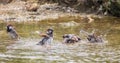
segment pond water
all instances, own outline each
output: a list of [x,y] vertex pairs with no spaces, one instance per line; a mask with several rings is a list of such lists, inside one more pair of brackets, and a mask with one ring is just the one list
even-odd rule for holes
[[[120,19],[118,18],[111,17],[99,18],[94,18],[94,22],[90,23],[89,23],[86,21],[80,19],[80,17],[69,17],[67,18],[63,18],[52,20],[45,20],[37,22],[36,21],[30,22],[20,22],[22,23],[16,22],[9,22],[12,23],[15,27],[15,28],[20,36],[20,39],[18,40],[11,40],[6,32],[5,27],[7,22],[0,22],[0,63],[120,63]],[[62,35],[67,34],[74,34],[78,35],[83,39],[85,39],[83,35],[79,33],[80,30],[84,30],[88,32],[91,32],[93,29],[96,30],[97,34],[101,34],[105,35],[106,33],[105,39],[105,43],[96,43],[80,42],[75,44],[65,45],[67,44],[62,44]],[[48,28],[51,27],[54,29],[54,40],[52,43],[51,49],[46,49],[46,48],[39,45],[35,45],[39,42],[41,38],[36,32],[36,31],[45,32],[47,28]]]

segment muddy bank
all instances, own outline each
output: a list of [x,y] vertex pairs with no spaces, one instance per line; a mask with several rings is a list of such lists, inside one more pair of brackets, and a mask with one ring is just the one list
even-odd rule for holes
[[[87,13],[88,14],[89,13],[101,15],[110,15],[118,17],[120,17],[120,0],[43,0],[45,1],[41,0],[35,0],[33,1],[38,1],[38,3],[42,4],[47,2],[48,3],[57,3],[61,6],[66,7],[70,7],[75,9],[79,11],[77,12]],[[30,1],[32,0],[28,0],[26,1]]]
[[[15,1],[9,0],[3,1],[5,0],[1,0],[1,3],[3,3],[9,1],[11,2],[8,2],[9,4],[0,4],[0,20],[7,21],[18,21],[16,22],[25,21],[40,21],[46,19],[52,19],[50,18],[55,19],[60,17],[69,16],[67,15],[72,16],[70,15],[74,16],[79,15],[80,17],[82,12],[83,13],[92,14],[95,16],[102,15],[102,16],[105,15],[109,15],[118,16],[118,18],[120,14],[119,11],[120,11],[119,8],[119,1],[115,0],[117,1],[106,1],[100,0],[100,2],[97,0],[96,1],[92,0],[88,1],[89,0],[73,0],[75,1],[67,0],[43,0],[45,1],[41,0],[19,0]],[[82,13],[82,16],[86,16],[87,15],[83,15]],[[46,3],[51,3],[49,4],[44,4]],[[79,13],[80,11],[81,13]],[[98,15],[95,15],[96,14]]]
[[56,4],[49,4],[39,5],[39,7],[37,11],[35,12],[31,11],[27,11],[25,5],[26,2],[21,1],[19,2],[15,1],[17,2],[13,2],[11,3],[6,5],[2,5],[1,3],[0,8],[0,20],[2,20],[6,22],[9,21],[18,21],[16,22],[25,21],[38,21],[46,19],[51,19],[49,18],[55,19],[62,16],[67,15],[69,15],[69,13],[65,13],[54,8],[60,7]]
[[31,12],[26,10],[25,7],[25,2],[21,2],[23,1],[19,2],[15,2],[5,5],[0,5],[0,20],[7,21],[18,21],[16,22],[25,21],[38,21],[49,18],[57,18],[57,17],[62,15],[61,12],[57,13],[59,12],[51,11],[47,11],[45,8],[46,5],[47,7],[47,4],[39,6],[39,8],[37,12]]
[[38,7],[37,11],[28,11],[26,8],[26,2],[22,1],[14,1],[16,2],[12,2],[10,3],[5,5],[1,4],[0,7],[0,20],[5,22],[12,21],[22,22],[22,21],[26,22],[27,21],[39,21],[47,19],[56,19],[60,17],[69,16],[78,16],[85,17],[92,16],[96,17],[94,16],[99,17],[95,15],[89,15],[91,14],[87,15],[79,13],[75,13],[78,11],[74,9],[69,7],[63,7],[58,5],[57,3],[53,4],[47,4],[47,3],[42,5],[38,5]]

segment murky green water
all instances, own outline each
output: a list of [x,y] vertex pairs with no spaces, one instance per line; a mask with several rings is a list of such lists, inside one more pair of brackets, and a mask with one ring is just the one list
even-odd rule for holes
[[[5,30],[6,23],[1,22],[0,25],[0,63],[120,63],[120,19],[118,18],[109,17],[103,18],[95,18],[95,21],[91,23],[87,23],[86,21],[82,21],[79,17],[69,17],[71,18],[64,20],[65,18],[62,20],[61,18],[59,19],[53,20],[49,20],[37,22],[29,22],[31,23],[23,22],[24,23],[11,22],[15,27],[17,31],[21,38],[17,41],[11,40],[8,36]],[[107,34],[106,39],[107,42],[108,40],[108,43],[89,43],[83,42],[85,43],[79,43],[71,45],[66,45],[61,43],[62,41],[62,35],[68,33],[73,33],[79,35],[83,38],[84,38],[83,36],[79,34],[79,31],[82,29],[89,32],[90,32],[94,29],[96,29],[98,34],[103,33],[103,34]],[[40,41],[41,36],[40,38],[39,35],[34,32],[37,31],[45,32],[46,29],[50,27],[52,27],[54,30],[54,42],[53,42],[50,50],[48,50],[45,48],[35,44]]]

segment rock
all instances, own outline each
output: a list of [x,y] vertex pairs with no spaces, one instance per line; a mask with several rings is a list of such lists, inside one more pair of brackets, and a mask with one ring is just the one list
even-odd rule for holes
[[0,0],[0,3],[5,4],[12,2],[14,0]]
[[27,2],[25,5],[26,10],[29,11],[37,11],[38,9],[38,4],[36,3]]
[[83,18],[82,16],[82,21],[86,22],[87,23],[91,23],[95,20],[90,16],[84,16]]

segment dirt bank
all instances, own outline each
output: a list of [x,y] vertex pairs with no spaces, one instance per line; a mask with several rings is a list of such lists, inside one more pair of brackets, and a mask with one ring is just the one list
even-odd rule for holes
[[27,11],[26,8],[26,2],[22,1],[14,1],[16,2],[12,2],[10,3],[5,5],[1,4],[0,7],[0,20],[3,21],[7,22],[10,21],[15,21],[19,22],[26,21],[24,22],[29,21],[39,21],[47,19],[56,19],[60,17],[69,16],[79,16],[84,17],[89,16],[89,17],[92,15],[88,15],[82,14],[82,16],[79,12],[78,14],[76,9],[75,11],[73,8],[68,7],[64,7],[60,6],[57,4],[47,4],[47,3],[42,5],[38,5],[38,7],[37,11],[33,12],[35,11]]

